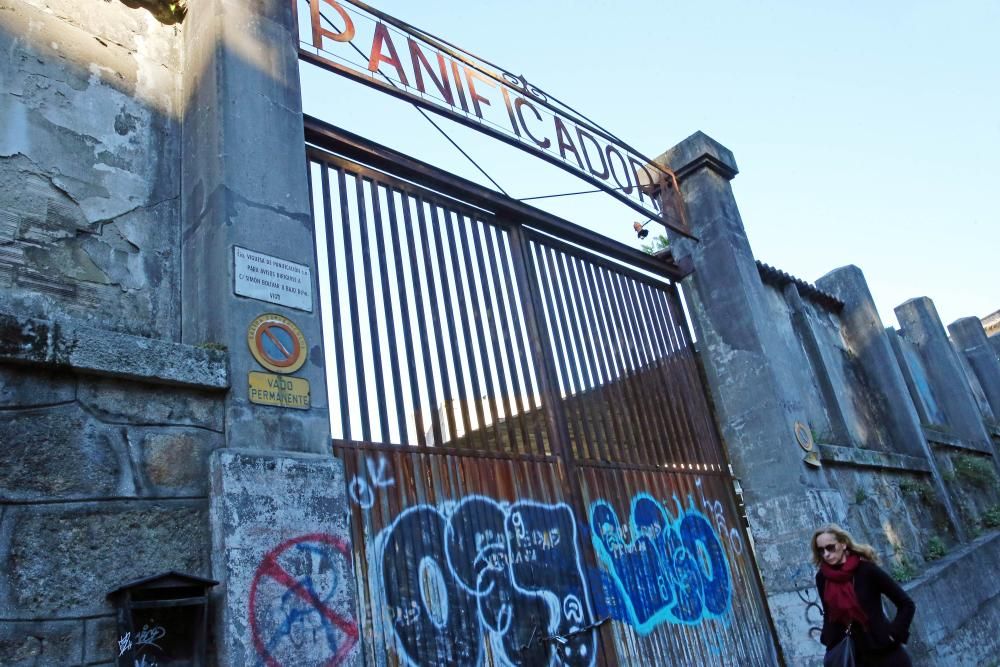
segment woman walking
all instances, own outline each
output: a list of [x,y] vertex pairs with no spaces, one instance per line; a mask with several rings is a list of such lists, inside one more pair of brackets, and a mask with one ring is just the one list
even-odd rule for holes
[[[857,543],[847,531],[832,523],[817,530],[810,541],[814,563],[819,567],[816,577],[816,584],[824,613],[821,641],[827,648],[828,652],[842,640],[849,629],[854,640],[858,665],[865,667],[910,667],[912,663],[903,646],[908,640],[910,627],[915,611],[914,602],[887,572],[877,566],[877,557],[872,546]],[[896,607],[895,618],[890,622],[885,615],[882,605],[882,595],[888,597]]]

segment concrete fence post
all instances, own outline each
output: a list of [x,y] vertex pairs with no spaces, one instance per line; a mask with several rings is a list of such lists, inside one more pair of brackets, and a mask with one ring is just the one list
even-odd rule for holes
[[978,379],[992,411],[994,421],[1000,421],[1000,359],[991,345],[980,320],[975,317],[967,317],[955,321],[947,327],[954,342],[965,356]]
[[983,419],[957,354],[950,342],[932,301],[926,297],[919,297],[906,301],[894,309],[904,337],[915,346],[927,369],[929,379],[946,418],[949,429],[955,436],[978,443],[989,445],[990,438],[984,426]]
[[869,382],[886,403],[889,422],[886,426],[894,442],[901,452],[926,459],[930,467],[934,485],[959,540],[967,541],[966,532],[945,486],[935,458],[921,426],[920,417],[863,273],[857,266],[850,265],[833,270],[816,281],[817,286],[840,299],[845,305],[840,315],[846,339],[856,354]]

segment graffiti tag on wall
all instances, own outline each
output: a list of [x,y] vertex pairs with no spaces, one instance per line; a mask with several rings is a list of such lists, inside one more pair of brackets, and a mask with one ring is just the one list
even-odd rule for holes
[[633,496],[628,525],[622,525],[613,507],[604,500],[595,501],[590,508],[592,539],[598,560],[607,570],[624,604],[627,614],[625,620],[641,634],[647,634],[662,623],[697,624],[706,619],[722,618],[731,608],[732,585],[730,569],[725,550],[710,521],[697,509],[692,496],[686,510],[675,496],[676,516],[672,516],[657,499],[645,493]]
[[587,584],[577,542],[576,524],[571,509],[565,504],[543,504],[525,499],[511,504],[480,496],[470,496],[441,506],[421,505],[407,509],[379,534],[376,543],[378,581],[382,584],[387,621],[395,636],[398,651],[410,665],[440,665],[473,666],[482,664],[488,652],[496,664],[582,667],[592,665],[596,656],[597,638]]
[[333,535],[314,533],[287,540],[265,555],[253,578],[249,595],[249,621],[253,642],[259,658],[258,665],[269,667],[290,667],[294,665],[314,664],[332,667],[341,664],[358,641],[359,633],[350,608],[346,610],[338,598],[350,581],[350,550],[346,543]]

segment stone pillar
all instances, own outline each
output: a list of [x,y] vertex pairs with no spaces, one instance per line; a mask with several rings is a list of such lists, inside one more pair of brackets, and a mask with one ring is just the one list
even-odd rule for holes
[[[202,0],[189,3],[184,32],[182,175],[182,339],[191,344],[222,344],[230,350],[232,387],[225,400],[226,447],[214,458],[211,495],[213,576],[221,582],[215,595],[218,664],[339,664],[357,654],[357,635],[342,472],[331,451],[312,223],[304,142],[293,4],[287,0]],[[263,364],[251,355],[249,326],[264,315],[283,318],[300,329],[301,338],[278,326],[266,330],[282,347],[260,340],[276,355],[305,354],[304,366],[287,375],[281,363]],[[249,387],[251,373],[262,383],[293,383],[295,395],[309,382],[309,409],[253,403]],[[249,297],[237,295],[237,285],[246,285],[256,276],[278,287]],[[237,247],[255,253],[255,271],[237,272],[233,266]],[[295,283],[297,264],[308,268],[311,276],[300,283],[301,295],[281,288]],[[311,296],[305,304],[294,297]]]
[[1000,421],[1000,359],[991,345],[980,320],[975,317],[967,317],[954,321],[948,328],[953,340],[967,359],[985,394],[995,421]]
[[803,488],[803,480],[790,481],[789,472],[800,478],[804,470],[801,451],[795,443],[794,422],[807,420],[798,400],[788,395],[770,360],[783,354],[783,342],[774,334],[764,301],[764,290],[729,181],[738,173],[733,153],[699,131],[656,159],[676,171],[687,208],[688,221],[697,241],[677,236],[670,239],[675,259],[690,257],[695,268],[685,287],[711,388],[716,392],[716,405],[723,432],[731,454],[741,474],[754,482],[746,487],[748,501],[759,502],[788,493],[794,487]]
[[821,391],[835,442],[850,444],[856,441],[848,422],[849,408],[847,404],[849,397],[843,392],[838,391],[831,379],[829,370],[836,362],[829,358],[829,349],[821,345],[815,323],[806,313],[806,309],[798,289],[794,283],[790,283],[783,289],[783,295],[791,311],[791,321],[806,351],[814,370],[814,376]]
[[835,296],[845,304],[840,315],[847,341],[857,356],[860,364],[876,392],[885,398],[890,422],[886,427],[901,453],[917,456],[926,456],[926,444],[917,413],[909,397],[909,392],[861,269],[852,265],[833,270],[816,281],[816,286]]
[[919,297],[907,301],[894,309],[904,337],[916,347],[926,367],[935,395],[946,417],[949,430],[957,437],[979,443],[991,450],[990,439],[960,361],[949,340],[932,301],[926,297]]
[[817,287],[837,297],[845,305],[840,315],[847,341],[856,354],[868,380],[877,394],[884,399],[889,422],[886,426],[898,451],[926,459],[931,469],[934,486],[958,538],[965,542],[967,536],[945,486],[932,451],[923,432],[919,416],[908,387],[862,271],[857,266],[849,265],[829,272],[816,282]]
[[[226,402],[227,445],[291,451],[329,452],[329,432],[312,227],[304,145],[293,4],[285,0],[204,0],[189,3],[184,32],[183,125],[182,339],[191,345],[222,344],[230,349],[232,388]],[[293,376],[309,382],[311,407],[307,410],[259,405],[249,402],[249,372],[273,374],[252,358],[248,346],[248,328],[255,319],[269,312],[286,317],[301,329],[307,361]],[[312,279],[302,285],[312,296],[311,311],[299,308],[235,294],[234,253],[237,247],[309,267]]]
[[794,390],[794,381],[772,360],[786,358],[789,353],[775,330],[766,303],[766,295],[729,182],[738,172],[732,152],[699,131],[656,159],[677,173],[695,241],[671,234],[671,247],[676,259],[690,258],[695,270],[683,285],[719,423],[736,473],[742,480],[756,548],[756,557],[779,639],[789,661],[804,661],[815,657],[820,645],[811,646],[799,641],[809,630],[803,624],[801,601],[795,589],[812,586],[802,567],[808,537],[817,525],[846,518],[846,505],[839,491],[829,489],[824,470],[808,468],[794,436],[795,422],[808,423],[805,410]]

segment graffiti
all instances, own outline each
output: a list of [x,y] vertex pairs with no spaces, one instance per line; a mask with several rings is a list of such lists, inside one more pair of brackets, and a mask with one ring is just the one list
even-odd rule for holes
[[134,660],[134,667],[157,667],[158,663],[152,659],[147,660],[148,656],[143,655]]
[[487,651],[496,664],[583,667],[594,664],[597,638],[588,589],[577,544],[576,527],[572,510],[565,504],[548,505],[525,500],[508,505],[483,496],[468,496],[460,501],[446,503],[441,509],[425,504],[404,510],[376,539],[377,575],[384,591],[387,622],[394,631],[397,649],[409,665],[438,665],[473,666],[481,664]]
[[741,555],[744,550],[743,538],[739,529],[734,527],[729,528],[722,502],[718,500],[711,501],[705,498],[700,477],[696,483],[703,506],[713,517],[719,534],[727,536],[731,548],[736,555]]
[[693,625],[707,619],[722,618],[731,608],[731,576],[727,557],[710,521],[696,508],[693,497],[688,497],[689,505],[686,511],[676,497],[677,515],[675,520],[653,496],[641,492],[632,499],[629,525],[622,526],[613,507],[604,500],[595,501],[589,510],[592,539],[599,562],[606,568],[624,603],[627,621],[641,634],[647,634],[663,622]]
[[379,457],[377,465],[371,458],[366,460],[368,475],[367,480],[360,475],[354,476],[349,485],[349,491],[352,501],[365,510],[374,507],[377,489],[389,487],[394,484],[394,478],[386,477],[387,460],[383,457]]
[[349,599],[344,593],[350,579],[350,546],[333,535],[315,533],[287,540],[266,555],[255,573],[249,593],[249,620],[253,643],[259,657],[258,665],[277,667],[305,664],[337,665],[344,661],[358,641],[358,629],[353,619]]
[[126,632],[126,634],[118,640],[119,654],[119,658],[134,647],[147,646],[152,646],[161,650],[163,649],[155,642],[166,635],[166,630],[161,626],[154,626],[144,625],[141,631],[137,632],[133,640],[131,632]]
[[823,611],[818,598],[818,590],[814,587],[801,589],[796,591],[800,599],[805,605],[805,619],[809,626],[808,635],[814,640],[819,641],[822,632],[823,616]]
[[806,623],[809,627],[808,632],[809,637],[819,642],[822,631],[824,613],[819,598],[818,591],[814,584],[814,572],[812,568],[806,565],[801,565],[793,574],[792,578],[795,582],[797,595],[805,607],[804,616]]

